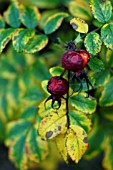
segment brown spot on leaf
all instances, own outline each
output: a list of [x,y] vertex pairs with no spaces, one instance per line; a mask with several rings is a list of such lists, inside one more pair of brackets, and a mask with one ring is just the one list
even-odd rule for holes
[[61,130],[61,126],[58,126],[58,130],[60,131]]
[[16,40],[18,37],[19,36],[14,36],[14,40]]
[[78,27],[76,24],[72,24],[73,29],[76,30]]
[[9,37],[7,38],[3,41],[3,46],[5,46],[8,42],[10,39]]
[[53,132],[51,131],[50,131],[46,133],[46,138],[50,138],[52,136]]
[[88,143],[87,138],[86,136],[83,140],[84,143]]
[[84,130],[82,134],[83,135],[85,135],[86,134]]
[[42,120],[41,124],[42,123],[43,126],[46,122],[46,120]]

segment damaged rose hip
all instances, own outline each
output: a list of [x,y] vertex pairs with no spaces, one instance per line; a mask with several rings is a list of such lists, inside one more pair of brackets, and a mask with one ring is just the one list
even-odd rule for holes
[[57,110],[61,105],[61,98],[63,98],[63,95],[67,94],[67,93],[69,89],[69,84],[67,80],[59,76],[55,76],[51,78],[48,82],[47,89],[50,94],[51,94],[45,102],[45,103],[49,100],[51,99],[52,101],[52,108],[54,108],[54,104],[56,100],[58,102],[58,106]]
[[90,81],[89,80],[87,75],[84,69],[87,65],[90,59],[90,56],[88,52],[82,49],[78,50],[74,49],[77,47],[75,45],[74,47],[74,42],[69,42],[66,47],[67,50],[62,57],[62,66],[64,69],[64,70],[60,76],[62,77],[67,69],[67,71],[75,72],[74,73],[72,77],[73,85],[75,80],[76,79],[80,84],[79,90],[78,88],[77,90],[75,86],[73,89],[73,91],[72,95],[75,92],[81,91],[83,87],[82,82],[83,77],[86,81],[87,86],[88,90],[88,98],[89,96],[89,84],[93,89],[93,87]]
[[69,51],[64,54],[62,58],[62,67],[66,70],[76,72],[80,71],[84,69],[88,63],[90,59],[90,55],[84,50],[78,50],[76,51]]

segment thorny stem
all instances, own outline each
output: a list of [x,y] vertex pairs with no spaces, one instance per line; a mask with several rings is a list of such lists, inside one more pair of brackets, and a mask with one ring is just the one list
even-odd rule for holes
[[[69,102],[68,104],[69,98],[69,91],[68,89],[66,100],[66,110],[67,120],[67,124],[68,130],[70,125],[69,112]],[[68,81],[69,83],[70,75],[70,71],[68,71]]]

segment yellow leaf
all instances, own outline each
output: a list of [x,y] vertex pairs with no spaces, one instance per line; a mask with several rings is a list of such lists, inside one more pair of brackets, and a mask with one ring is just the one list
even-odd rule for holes
[[44,118],[42,120],[40,123],[38,131],[39,131],[39,135],[43,138],[42,139],[46,140],[47,139],[51,139],[55,137],[60,134],[64,134],[66,132],[67,126],[66,128],[67,121],[66,112],[62,112],[64,111],[58,113],[54,110],[51,112]]
[[87,33],[88,31],[88,25],[83,19],[79,18],[74,18],[70,20],[70,23],[75,31],[82,33]]
[[[45,100],[41,102],[38,106],[39,110],[38,111],[39,116],[43,118],[49,114],[51,112],[55,111],[51,106],[52,101],[50,99],[46,104],[46,109],[44,105],[45,101]],[[64,99],[61,100],[61,105],[58,111],[59,113],[63,111],[64,112],[66,112],[66,104]],[[55,106],[56,108],[56,104],[55,102]]]
[[55,138],[55,143],[56,141],[57,148],[60,154],[67,163],[68,163],[68,158],[66,144],[66,135],[64,134],[62,135],[60,135]]
[[59,162],[63,161],[62,160],[58,152],[58,150],[54,141],[50,140],[52,141],[49,141],[49,148],[50,148],[48,157],[46,157],[48,158],[38,164],[40,168],[40,169],[47,170],[57,170],[58,168]]
[[71,125],[69,130],[68,130],[66,138],[67,138],[66,147],[67,145],[67,151],[72,160],[76,162],[74,163],[78,163],[78,162],[81,158],[87,149],[88,148],[87,135],[83,128],[82,128],[79,126],[75,125]]

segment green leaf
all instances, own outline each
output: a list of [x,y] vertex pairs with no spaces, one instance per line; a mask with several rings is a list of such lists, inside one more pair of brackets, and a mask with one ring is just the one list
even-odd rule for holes
[[104,128],[101,126],[97,124],[96,125],[90,133],[88,137],[89,147],[85,155],[85,158],[90,159],[95,157],[101,153],[103,149],[104,144],[106,139],[106,134],[105,136]]
[[19,80],[17,76],[11,83],[9,87],[9,91],[13,97],[14,100],[16,104],[19,104],[19,100],[20,90],[21,90],[19,86]]
[[15,121],[13,121],[7,124],[7,134],[6,141],[5,142],[7,146],[11,146],[10,145],[13,141],[14,138],[18,138],[18,136],[22,136],[26,133],[29,128],[30,128],[31,124],[30,122],[26,121],[19,119],[21,120]]
[[40,15],[39,11],[38,11],[37,7],[28,6],[20,5],[20,13],[21,21],[23,24],[25,26],[30,29],[33,29],[37,26],[41,16]]
[[[5,56],[2,56],[0,64],[0,68],[1,70],[0,74],[2,75],[2,72],[5,73],[9,74],[8,73],[10,74],[11,72],[12,75],[16,73],[16,69],[14,65],[13,66],[13,62],[12,64],[9,60],[7,60],[6,56],[7,58],[6,54]],[[8,77],[4,77],[8,79],[10,78]]]
[[91,10],[93,14],[95,19],[97,19],[99,22],[104,23],[108,22],[111,17],[112,13],[112,6],[110,1],[108,0],[109,1],[105,1],[101,3],[100,0],[90,0],[90,4]]
[[20,138],[16,140],[18,141],[14,142],[16,143],[11,146],[13,147],[10,147],[9,152],[9,159],[13,162],[15,163],[16,167],[19,167],[17,168],[22,169],[24,166],[24,168],[28,168],[27,163],[27,158],[25,154],[27,151],[24,146],[25,146],[26,136],[24,135]]
[[18,29],[14,35],[12,41],[13,39],[13,46],[16,51],[19,52],[23,51],[23,50],[28,42],[35,34],[34,30],[32,30],[20,28],[21,29]]
[[34,118],[37,113],[38,108],[35,106],[31,106],[27,108],[26,108],[22,113],[20,117],[20,118],[25,120],[26,118],[26,120]]
[[106,84],[104,87],[104,91],[103,89],[102,94],[99,100],[99,104],[102,106],[112,106],[113,104],[113,87],[112,89],[113,83],[113,76]]
[[113,137],[110,137],[107,143],[106,144],[105,148],[104,157],[102,163],[103,167],[107,170],[112,170],[113,168],[113,162],[112,158],[113,154]]
[[72,160],[76,163],[78,163],[78,162],[82,157],[83,155],[86,151],[88,147],[87,136],[86,131],[85,133],[84,129],[79,126],[75,125],[71,125],[70,128],[67,133],[66,138],[67,138],[66,143],[67,151]]
[[83,40],[81,34],[79,33],[74,41],[76,45],[80,43],[83,43]]
[[5,47],[11,39],[13,34],[14,34],[15,30],[16,29],[10,28],[6,29],[1,29],[0,32],[0,54],[2,52]]
[[2,16],[0,14],[0,28],[5,28],[6,25],[4,20]]
[[106,70],[103,70],[99,72],[98,71],[98,75],[97,72],[92,75],[94,77],[95,81],[95,88],[102,86],[103,86],[109,81],[110,77],[110,71],[108,69],[104,69]]
[[20,19],[19,11],[18,2],[15,0],[16,1],[12,1],[11,5],[9,6],[7,10],[4,14],[4,17],[6,21],[11,27],[16,28],[20,27],[21,24]]
[[111,121],[113,121],[113,106],[109,107],[101,107],[100,110],[102,117],[103,117],[108,120]]
[[95,55],[100,52],[101,48],[102,42],[98,33],[92,32],[88,34],[85,38],[84,44],[87,50],[90,54]]
[[76,111],[72,110],[74,111],[70,111],[69,114],[70,120],[72,125],[77,125],[83,128],[86,132],[87,134],[91,129],[92,124],[90,119],[83,113],[75,110]]
[[50,94],[47,90],[47,88],[48,80],[43,80],[41,83],[41,85],[44,91],[47,95],[48,97]]
[[31,162],[35,162],[36,165],[36,163],[38,164],[44,160],[45,160],[45,159],[48,155],[48,143],[42,140],[41,139],[38,133],[37,132],[37,126],[33,126],[33,127],[30,131],[27,138],[28,150],[29,155],[28,157]]
[[113,38],[113,23],[108,23],[110,24],[106,24],[102,27],[101,32],[101,38],[104,43],[106,47],[112,50],[113,50],[113,40],[112,42]]
[[84,21],[86,20],[82,20],[81,18],[74,18],[70,20],[70,23],[75,31],[82,33],[87,33],[88,31],[88,24]]
[[[50,74],[53,76],[60,76],[64,70],[65,69],[59,66],[55,66],[57,67],[51,67],[49,70]],[[67,73],[65,73],[64,78],[67,78]]]
[[[6,122],[4,121],[0,118],[0,132],[3,132],[1,133],[0,134],[0,142],[3,141],[4,141],[6,134]],[[1,114],[0,116],[1,118]]]
[[[74,83],[72,80],[69,82],[71,89],[77,90],[77,92],[80,87],[80,82],[76,82],[78,81],[76,79]],[[83,87],[82,90],[84,92],[88,90],[87,84],[85,80],[83,78],[81,82]],[[88,78],[91,83],[93,86],[94,88],[95,86],[95,80],[92,75],[93,74],[89,75],[88,74]],[[89,86],[89,90],[93,89],[91,88],[93,87]],[[72,92],[70,90],[70,96]]]
[[67,164],[68,162],[68,157],[66,145],[66,139],[67,141],[66,136],[65,134],[63,135],[59,135],[55,138],[55,142],[58,150],[62,157],[65,161]]
[[31,102],[32,101],[37,101],[42,99],[43,98],[43,94],[41,90],[38,86],[34,85],[33,85],[29,87],[28,87],[26,92],[23,98],[25,100],[27,100]]
[[51,8],[52,8],[52,9],[60,4],[60,0],[53,0],[55,1],[51,0],[42,0],[44,1],[40,0],[35,1],[37,0],[24,0],[24,3],[25,1],[28,5],[28,2],[35,6],[36,6],[42,9],[44,8],[44,9],[48,8],[46,9]]
[[45,34],[50,34],[56,31],[60,26],[64,18],[68,16],[68,14],[63,12],[58,12],[60,13],[57,13],[51,16],[47,19],[45,24],[44,29]]
[[[24,120],[21,119],[17,121],[11,122],[8,124],[7,131],[7,137],[5,142],[6,144],[9,148],[9,158],[16,166],[18,168],[21,170],[26,169],[28,169],[30,165],[29,163],[31,162],[31,169],[33,165],[33,163],[37,164],[41,161],[45,159],[48,154],[48,146],[47,142],[41,140],[41,139],[37,132],[38,124],[38,120],[35,116],[35,122],[31,122]],[[20,151],[21,149],[21,153]]]
[[65,133],[67,128],[66,129],[67,120],[66,116],[66,112],[62,111],[63,112],[56,113],[54,109],[51,113],[50,111],[49,114],[45,117],[44,117],[40,123],[38,131],[40,136],[41,136],[41,138],[45,140],[54,138],[55,137],[59,135],[59,134],[63,134]]
[[[113,54],[113,51],[109,49],[106,48],[106,52],[103,54],[105,55],[101,54],[101,57],[102,59],[107,66],[108,67],[113,67],[113,56],[112,58]],[[103,50],[103,52],[104,52],[104,51]],[[103,57],[104,58],[102,58],[102,57]]]
[[0,77],[0,90],[5,87],[6,87],[9,82],[8,79]]
[[47,45],[48,41],[48,37],[45,35],[35,35],[35,37],[31,38],[24,49],[25,52],[28,53],[33,53],[37,52],[41,50]]
[[75,1],[70,1],[69,4],[69,10],[72,15],[76,17],[78,17],[87,21],[93,20],[92,19],[92,17],[89,6],[89,2],[87,2],[83,0],[77,0]]
[[45,67],[45,63],[43,59],[41,58],[42,59],[37,59],[33,65],[32,63],[31,70],[30,71],[32,75],[37,81],[41,81],[46,79],[46,80],[50,78],[50,75],[48,70],[46,66]]
[[11,51],[13,59],[14,64],[17,69],[18,67],[18,70],[22,70],[24,66],[25,67],[27,65],[27,61],[26,57],[28,57],[28,55],[21,53],[16,52],[16,50],[14,50],[13,46],[11,50]]
[[96,108],[96,100],[92,100],[91,98],[86,98],[86,94],[84,93],[80,93],[79,95],[75,94],[70,97],[70,102],[72,105],[73,106],[78,110],[83,112],[86,113],[93,114],[91,113],[95,112]]
[[7,91],[1,95],[0,106],[3,112],[4,112],[4,117],[5,115],[6,120],[9,120],[8,110],[8,106],[7,95],[6,93]]
[[100,71],[104,69],[104,65],[102,61],[102,60],[99,59],[95,57],[96,58],[90,58],[90,60],[88,64],[88,65],[92,71],[93,70],[95,72],[96,72]]
[[39,26],[42,30],[44,27],[45,23],[48,18],[49,17],[54,14],[60,12],[56,9],[57,10],[53,9],[55,10],[49,10],[45,11],[42,13],[41,14],[41,18],[39,24]]

